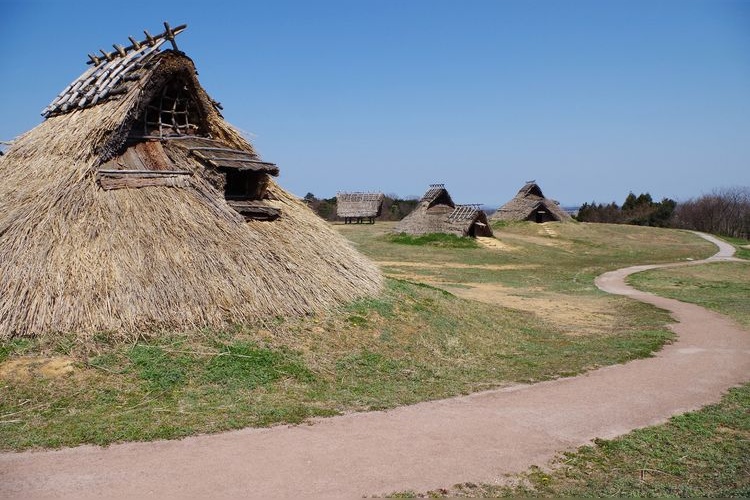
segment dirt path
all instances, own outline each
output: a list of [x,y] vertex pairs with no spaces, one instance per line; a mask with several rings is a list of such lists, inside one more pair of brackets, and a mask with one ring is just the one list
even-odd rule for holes
[[[679,339],[651,358],[608,367],[579,376],[531,385],[520,385],[447,400],[424,403],[383,412],[361,413],[321,420],[309,425],[244,430],[175,441],[124,444],[103,448],[88,446],[49,452],[30,452],[0,455],[0,498],[279,498],[352,498],[409,489],[424,490],[466,481],[499,482],[504,474],[522,472],[533,464],[543,464],[560,451],[575,448],[597,437],[610,438],[718,400],[723,391],[750,378],[750,333],[722,316],[699,307],[638,292],[624,286],[622,280],[633,268],[605,274],[596,283],[606,290],[627,295],[673,311]],[[728,247],[718,241],[721,250],[712,260],[731,258]],[[635,271],[657,266],[640,266]]]

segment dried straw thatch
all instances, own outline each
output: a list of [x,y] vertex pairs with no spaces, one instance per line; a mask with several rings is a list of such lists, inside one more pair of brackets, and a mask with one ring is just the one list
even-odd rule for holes
[[488,223],[486,214],[476,205],[456,205],[443,184],[432,184],[413,211],[398,223],[394,228],[394,232],[416,235],[420,234],[437,233],[454,234],[458,236],[492,236],[492,231]]
[[[109,332],[121,336],[146,329],[204,327],[280,315],[304,314],[380,291],[382,280],[379,270],[301,202],[274,183],[275,166],[260,161],[250,144],[218,114],[217,106],[199,85],[192,61],[179,51],[143,50],[119,71],[129,77],[103,83],[101,74],[76,89],[67,89],[45,112],[48,119],[16,140],[0,162],[0,337],[30,336],[47,332]],[[228,185],[238,179],[253,183],[237,196]],[[194,146],[202,140],[210,141],[211,146]],[[118,64],[116,57],[100,66]],[[175,88],[179,97],[167,99]]]
[[490,221],[522,221],[526,220],[540,223],[554,221],[565,221],[572,220],[571,216],[559,206],[557,201],[545,198],[539,186],[533,181],[528,181],[519,191],[515,197],[507,203],[499,208],[495,213],[490,216]]
[[354,219],[360,222],[366,217],[370,222],[374,222],[374,218],[381,214],[384,197],[384,193],[344,192],[339,192],[336,197],[337,209],[337,216],[344,219],[348,223]]

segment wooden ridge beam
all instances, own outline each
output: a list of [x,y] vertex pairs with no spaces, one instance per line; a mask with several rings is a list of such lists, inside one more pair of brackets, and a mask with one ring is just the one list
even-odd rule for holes
[[111,52],[106,52],[100,49],[103,58],[92,54],[88,54],[89,59],[86,63],[97,66],[105,60],[111,61],[118,57],[125,57],[128,52],[141,50],[144,45],[155,46],[158,41],[163,40],[169,41],[175,51],[179,51],[174,38],[188,27],[186,23],[173,28],[166,22],[164,22],[165,32],[152,36],[144,29],[145,40],[139,42],[132,37],[127,37],[132,43],[125,47],[114,44],[115,51]]

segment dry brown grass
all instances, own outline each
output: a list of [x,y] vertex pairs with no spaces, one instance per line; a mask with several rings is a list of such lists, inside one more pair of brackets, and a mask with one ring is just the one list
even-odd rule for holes
[[358,242],[362,250],[376,260],[390,277],[426,283],[445,289],[463,298],[531,313],[551,328],[571,336],[595,335],[616,330],[618,317],[613,313],[621,300],[601,293],[593,285],[593,277],[606,270],[632,263],[648,262],[652,260],[696,258],[706,248],[710,254],[711,245],[680,231],[625,226],[567,223],[520,223],[503,225],[497,229],[495,238],[479,238],[480,249],[453,251],[417,247],[399,248],[398,254],[381,244],[383,234],[388,231],[390,224],[381,224],[379,228],[346,228],[344,234]]
[[27,381],[33,377],[38,376],[48,379],[53,379],[70,375],[74,370],[74,361],[71,357],[62,356],[48,357],[30,356],[13,359],[0,363],[0,379],[22,381]]
[[568,294],[548,292],[541,290],[528,290],[522,294],[516,289],[495,283],[477,283],[463,284],[458,287],[445,284],[439,285],[460,297],[532,313],[545,323],[554,326],[558,331],[571,335],[596,335],[616,329],[619,318],[613,311],[616,303],[621,299],[603,296],[580,296],[572,297]]

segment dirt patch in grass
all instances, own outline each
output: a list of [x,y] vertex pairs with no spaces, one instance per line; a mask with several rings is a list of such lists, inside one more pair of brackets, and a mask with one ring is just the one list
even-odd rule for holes
[[598,295],[573,295],[546,291],[542,286],[520,289],[495,282],[485,283],[477,283],[468,281],[454,282],[447,282],[425,274],[414,274],[400,269],[417,269],[436,272],[447,269],[482,271],[517,271],[521,270],[538,271],[540,266],[536,264],[470,264],[453,262],[445,263],[408,262],[398,261],[381,261],[377,263],[389,269],[398,269],[398,273],[389,272],[388,276],[414,281],[420,281],[446,290],[460,297],[467,299],[527,312],[537,316],[540,320],[569,335],[587,335],[613,331],[617,318],[612,312],[614,302],[621,299]]
[[484,248],[500,251],[507,252],[512,252],[520,250],[520,248],[506,243],[494,237],[477,237],[476,240],[479,245]]
[[584,296],[571,296],[567,294],[545,292],[541,290],[527,290],[526,295],[518,295],[518,290],[494,283],[467,283],[457,287],[447,284],[441,285],[459,297],[527,312],[534,314],[544,322],[554,326],[568,335],[590,335],[613,331],[619,318],[613,312],[613,304],[621,299],[610,297]]
[[547,223],[543,223],[538,225],[540,226],[539,232],[540,234],[555,238],[559,236],[559,233],[555,229],[556,224]]
[[574,252],[574,246],[571,242],[557,237],[542,233],[543,234],[538,236],[526,235],[514,235],[514,239],[520,242],[537,246],[552,247],[559,248],[567,252]]
[[47,379],[54,379],[70,375],[74,370],[74,359],[67,357],[53,357],[49,358],[41,357],[22,357],[3,362],[0,366],[0,379],[22,381],[28,381],[34,377],[41,377]]
[[[616,329],[621,318],[613,312],[616,303],[622,303],[624,299],[608,296],[573,296],[561,293],[547,292],[543,289],[526,289],[521,296],[518,288],[510,287],[497,283],[474,283],[470,282],[454,283],[446,282],[407,272],[387,273],[390,277],[412,281],[419,281],[445,290],[457,296],[465,299],[529,313],[551,328],[567,335],[593,335],[609,333]],[[432,266],[416,264],[412,267],[427,268]]]

